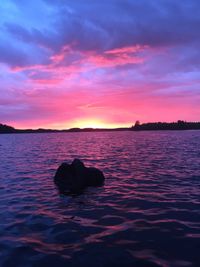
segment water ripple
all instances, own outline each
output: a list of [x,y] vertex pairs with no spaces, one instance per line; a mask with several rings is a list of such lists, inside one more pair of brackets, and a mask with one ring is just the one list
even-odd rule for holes
[[[76,133],[0,135],[0,211],[1,215],[0,228],[0,266],[4,267],[17,266],[23,267],[32,266],[80,266],[84,265],[91,266],[169,266],[175,267],[200,266],[199,250],[200,246],[200,169],[200,131],[195,131],[175,132],[143,132]],[[53,176],[58,165],[64,161],[71,161],[76,157],[84,161],[87,166],[96,166],[104,171],[106,178],[105,187],[97,188],[89,188],[81,195],[74,197],[60,195],[53,182]]]

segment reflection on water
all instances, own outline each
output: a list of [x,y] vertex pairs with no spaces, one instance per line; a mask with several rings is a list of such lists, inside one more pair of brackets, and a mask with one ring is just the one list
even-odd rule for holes
[[[200,266],[200,258],[199,254],[200,244],[200,131],[188,131],[184,132],[143,132],[75,133],[0,135],[0,211],[1,215],[0,224],[0,266],[6,267],[11,266],[92,266]],[[106,178],[104,187],[98,188],[88,188],[83,195],[75,197],[63,196],[59,194],[53,182],[54,173],[60,163],[64,161],[71,161],[75,158],[80,158],[88,166],[94,166],[104,171]]]

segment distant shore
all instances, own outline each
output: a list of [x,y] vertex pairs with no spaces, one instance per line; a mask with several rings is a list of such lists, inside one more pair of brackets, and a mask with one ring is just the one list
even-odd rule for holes
[[147,131],[168,130],[200,130],[200,122],[189,122],[178,120],[180,121],[174,122],[160,122],[146,123],[140,124],[139,121],[136,121],[135,125],[130,127],[112,128],[75,128],[59,130],[51,129],[45,129],[41,128],[37,129],[15,129],[14,127],[3,124],[0,124],[0,134],[13,133],[47,133],[68,132],[95,132],[116,131]]

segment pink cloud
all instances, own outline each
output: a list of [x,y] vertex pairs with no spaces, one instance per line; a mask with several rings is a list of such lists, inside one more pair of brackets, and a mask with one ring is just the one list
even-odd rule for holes
[[[182,96],[178,96],[179,105],[177,105],[177,99],[171,97],[166,95],[163,103],[163,96],[145,96],[145,92],[149,89],[146,87],[140,88],[141,92],[140,93],[134,92],[135,88],[125,88],[124,92],[114,93],[114,88],[110,88],[111,93],[101,94],[97,95],[93,87],[84,89],[79,87],[74,91],[69,92],[49,90],[40,90],[32,91],[28,94],[24,94],[18,102],[20,108],[20,103],[26,103],[26,107],[23,107],[15,112],[14,118],[9,120],[9,122],[16,127],[23,128],[35,127],[58,128],[62,128],[79,127],[88,123],[88,125],[92,122],[98,121],[105,125],[112,127],[117,125],[126,126],[131,126],[138,119],[143,122],[150,121],[168,121],[181,119],[190,120],[193,113],[197,119],[200,114],[199,110],[193,101],[193,97],[188,95]],[[27,116],[23,116],[25,112]]]
[[148,48],[148,46],[134,45],[136,46],[130,46],[118,48],[110,50],[108,50],[104,53],[107,54],[129,54],[139,52],[142,50],[145,50],[143,49]]
[[25,78],[12,89],[15,94],[9,97],[15,99],[15,111],[8,100],[1,101],[4,113],[0,111],[7,120],[2,122],[8,123],[16,127],[23,128],[36,128],[40,127],[51,128],[68,128],[95,123],[112,127],[119,126],[131,126],[138,119],[143,122],[150,121],[166,121],[182,119],[189,120],[196,118],[200,115],[194,92],[187,89],[189,87],[195,88],[198,84],[198,80],[189,78],[188,79],[178,78],[172,81],[172,77],[163,76],[156,72],[156,79],[153,77],[149,67],[154,56],[160,55],[164,51],[152,50],[146,46],[130,46],[121,48],[109,50],[101,53],[93,52],[80,52],[74,51],[69,47],[65,47],[59,52],[50,58],[49,64],[43,65],[36,65],[24,67],[16,67],[11,69],[11,75],[21,75]]

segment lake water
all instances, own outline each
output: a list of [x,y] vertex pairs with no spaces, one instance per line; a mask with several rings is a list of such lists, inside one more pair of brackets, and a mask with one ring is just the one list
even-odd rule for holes
[[[200,266],[200,131],[160,131],[156,132],[107,132],[83,133],[20,134],[0,135],[0,267],[59,266],[75,267],[80,266],[96,267],[115,266],[145,266],[168,266],[173,267]],[[53,177],[58,165],[64,161],[70,162],[75,158],[79,158],[84,161],[86,166],[93,166],[101,169],[106,177],[105,186],[97,188],[89,188],[81,195],[75,197],[59,195],[58,191],[53,181]]]

